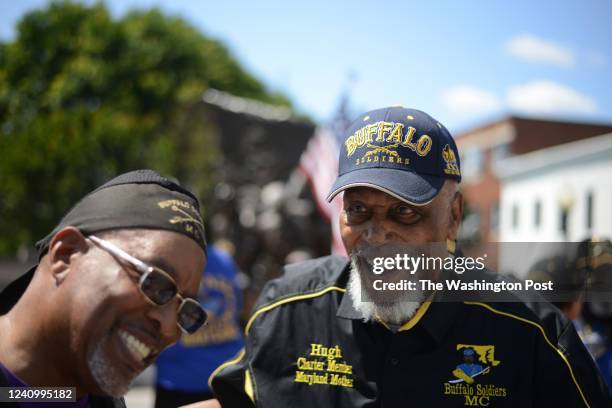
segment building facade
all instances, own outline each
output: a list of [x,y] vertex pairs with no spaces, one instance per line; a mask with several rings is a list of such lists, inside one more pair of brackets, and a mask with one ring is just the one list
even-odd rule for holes
[[591,236],[602,237],[612,237],[612,132],[608,134],[544,149],[501,161],[495,166],[500,182],[500,217],[499,240],[503,242],[576,242]]
[[475,244],[500,241],[500,182],[495,170],[500,162],[508,158],[524,154],[549,147],[589,138],[612,132],[612,125],[580,123],[534,119],[511,116],[456,135],[456,141],[460,151],[463,178],[462,188],[466,201],[467,216],[463,223],[461,240]]

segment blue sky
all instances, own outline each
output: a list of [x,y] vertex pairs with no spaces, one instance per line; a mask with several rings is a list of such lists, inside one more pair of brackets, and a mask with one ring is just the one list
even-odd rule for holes
[[[325,121],[333,115],[341,93],[348,87],[353,114],[387,105],[398,104],[423,110],[431,114],[455,132],[465,130],[511,113],[533,116],[612,123],[612,2],[608,1],[429,1],[314,1],[291,2],[276,0],[249,2],[111,0],[106,2],[115,16],[120,16],[132,8],[159,7],[170,14],[183,17],[206,34],[223,41],[237,59],[271,89],[281,91],[290,97],[299,111],[309,114],[316,120]],[[0,38],[5,41],[14,37],[14,25],[26,11],[46,5],[46,1],[22,0],[18,2],[4,2],[0,7]]]

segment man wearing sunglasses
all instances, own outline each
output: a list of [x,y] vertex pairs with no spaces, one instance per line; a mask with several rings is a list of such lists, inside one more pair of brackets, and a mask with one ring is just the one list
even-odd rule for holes
[[182,332],[193,333],[206,323],[207,315],[196,299],[205,260],[206,246],[198,199],[188,190],[150,170],[139,170],[118,176],[86,196],[70,210],[54,230],[37,244],[39,251],[39,264],[8,286],[0,295],[0,387],[76,387],[74,405],[96,407],[124,406],[121,396],[126,393],[132,380],[156,359],[160,352],[178,340]]

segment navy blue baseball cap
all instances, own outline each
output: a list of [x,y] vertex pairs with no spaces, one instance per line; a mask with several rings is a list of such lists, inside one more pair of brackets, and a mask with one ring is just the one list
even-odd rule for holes
[[448,130],[435,119],[422,111],[400,107],[388,107],[367,112],[355,120],[346,131],[339,157],[339,175],[326,199],[330,202],[337,194],[349,188],[363,186],[378,189],[411,204],[422,205],[429,203],[438,194],[447,178],[459,182],[461,178],[459,155],[456,144]]

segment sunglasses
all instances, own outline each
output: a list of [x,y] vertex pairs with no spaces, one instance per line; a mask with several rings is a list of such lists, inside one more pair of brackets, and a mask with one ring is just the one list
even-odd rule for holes
[[140,291],[149,302],[155,305],[160,306],[167,304],[177,296],[181,302],[177,314],[177,324],[183,332],[190,334],[194,333],[206,323],[208,319],[208,314],[198,302],[191,298],[185,298],[178,293],[178,289],[175,280],[166,272],[157,267],[148,264],[130,255],[118,247],[108,241],[104,240],[92,235],[87,237],[95,244],[135,271],[140,274],[138,285]]

